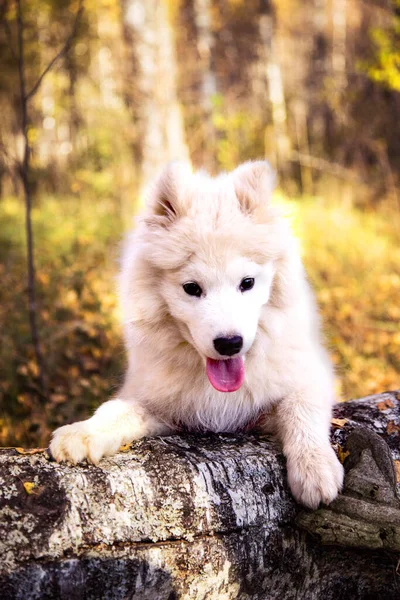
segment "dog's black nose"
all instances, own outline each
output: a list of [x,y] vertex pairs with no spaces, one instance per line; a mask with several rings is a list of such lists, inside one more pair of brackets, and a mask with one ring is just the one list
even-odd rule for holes
[[221,337],[214,339],[214,346],[217,351],[220,355],[227,356],[232,356],[240,352],[243,346],[243,338],[237,335],[230,337]]

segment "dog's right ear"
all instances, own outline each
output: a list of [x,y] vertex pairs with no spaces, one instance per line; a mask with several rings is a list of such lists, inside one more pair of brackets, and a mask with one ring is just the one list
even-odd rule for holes
[[156,180],[151,189],[147,203],[148,210],[145,219],[146,224],[150,226],[160,226],[166,228],[178,219],[184,214],[183,207],[183,199],[185,195],[185,189],[187,185],[187,181],[192,172],[189,164],[182,162],[174,162],[167,165]]
[[244,163],[235,169],[232,173],[236,195],[241,209],[245,214],[253,214],[264,210],[269,204],[275,184],[275,174],[268,162],[260,160],[258,161],[249,161]]

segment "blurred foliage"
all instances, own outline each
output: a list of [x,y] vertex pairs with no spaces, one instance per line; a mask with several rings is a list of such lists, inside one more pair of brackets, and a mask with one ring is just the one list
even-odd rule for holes
[[374,81],[386,86],[388,89],[400,92],[400,0],[394,0],[393,4],[396,8],[396,12],[393,15],[388,27],[384,28],[372,28],[370,34],[375,46],[375,54],[374,61],[369,64],[366,69],[370,78]]
[[[138,0],[84,0],[84,12],[70,50],[47,75],[29,107],[29,138],[32,162],[30,180],[34,202],[34,231],[36,248],[39,321],[50,391],[48,400],[41,396],[28,323],[24,219],[19,172],[21,153],[20,99],[18,93],[17,32],[15,0],[2,3],[0,13],[9,25],[0,29],[0,193],[0,343],[0,444],[47,444],[50,431],[57,425],[84,417],[117,388],[123,371],[124,355],[114,292],[119,240],[142,189],[144,173],[156,172],[165,160],[167,145],[178,137],[194,165],[215,172],[232,169],[245,160],[269,156],[279,172],[281,185],[287,195],[307,195],[298,200],[279,199],[293,217],[310,277],[316,290],[338,378],[338,391],[343,399],[399,387],[400,250],[399,246],[400,88],[400,0],[385,0],[303,3],[298,0],[250,1]],[[26,72],[29,90],[69,36],[78,0],[25,0],[22,4],[25,24]]]
[[[349,171],[347,176],[362,179],[370,191],[369,203],[393,193],[400,166],[400,137],[397,124],[400,120],[399,45],[399,0],[347,0],[345,15],[341,11],[342,3],[318,2],[309,7],[298,0],[267,2],[258,0],[198,3],[193,0],[166,0],[169,16],[163,29],[172,29],[173,51],[160,47],[158,52],[171,54],[171,72],[177,70],[176,90],[158,96],[166,103],[175,94],[185,122],[184,136],[193,164],[215,171],[232,167],[244,159],[276,154],[280,135],[288,149],[275,163],[284,174],[289,190],[296,186],[309,194],[303,186],[296,152],[336,163]],[[151,3],[113,0],[84,0],[85,10],[70,50],[48,74],[30,106],[30,141],[32,145],[32,183],[36,193],[64,194],[90,191],[121,200],[139,189],[145,133],[153,124],[165,120],[154,105],[146,111],[142,107],[155,93],[145,76],[158,66],[151,57],[152,41],[160,38],[152,22]],[[9,48],[17,49],[15,1],[4,2],[9,34],[0,26],[0,108],[3,117],[0,132],[0,190],[5,196],[18,192],[17,161],[20,151],[20,127],[17,62]],[[26,67],[29,90],[68,36],[78,5],[77,0],[24,0],[23,7],[25,23]],[[146,20],[141,49],[134,49],[140,35],[128,36],[127,15]],[[314,182],[330,171],[323,162],[312,171]],[[170,135],[159,126],[160,144],[151,142],[154,148],[162,146]],[[91,177],[91,171],[107,170],[105,178]],[[283,89],[274,88],[279,80]]]
[[[46,197],[34,212],[34,222],[37,238],[39,314],[51,396],[44,407],[38,392],[37,366],[33,358],[26,314],[26,287],[22,203],[14,198],[4,199],[0,205],[0,271],[2,282],[0,294],[0,328],[2,332],[0,356],[0,445],[46,445],[52,428],[64,423],[89,416],[92,410],[118,388],[123,373],[124,354],[115,293],[118,250],[124,223],[113,202],[106,199],[88,202],[72,197]],[[301,240],[305,263],[320,305],[331,355],[337,370],[338,391],[343,400],[398,387],[400,366],[400,333],[397,325],[400,315],[400,271],[399,222],[392,213],[380,214],[332,205],[319,197],[290,201],[278,196],[278,200],[293,220],[295,230]]]
[[311,282],[316,291],[322,317],[322,323],[337,373],[338,393],[343,400],[399,388],[400,358],[400,332],[399,328],[400,312],[400,248],[399,241],[400,225],[399,214],[390,211],[378,214],[374,211],[358,210],[341,205],[334,206],[320,198],[311,198],[293,202],[283,202],[294,222],[294,228],[301,240],[305,265]]
[[[57,62],[43,80],[38,92],[29,104],[29,118],[28,137],[31,148],[32,171],[30,178],[34,194],[82,194],[112,198],[120,204],[131,194],[134,185],[132,173],[132,150],[133,124],[123,97],[122,73],[116,73],[115,65],[122,57],[120,6],[115,0],[85,0],[83,13],[69,52]],[[21,149],[20,142],[20,108],[17,59],[17,28],[15,2],[10,0],[4,4],[8,31],[0,25],[0,53],[3,59],[0,63],[0,107],[3,116],[0,131],[0,192],[6,195],[19,189],[17,174]],[[27,0],[22,3],[25,32],[25,68],[28,91],[32,88],[40,74],[61,49],[71,31],[78,6],[78,0]]]
[[0,444],[10,444],[17,440],[24,444],[35,445],[47,443],[50,429],[67,421],[86,416],[119,385],[119,376],[124,360],[122,343],[116,331],[117,311],[114,291],[119,239],[122,229],[121,218],[112,201],[102,199],[86,202],[73,197],[56,198],[48,196],[32,215],[36,232],[39,320],[50,390],[49,400],[44,406],[38,389],[37,366],[34,360],[26,314],[25,242],[23,232],[23,205],[15,198],[4,199],[0,205],[0,270],[2,282],[0,293],[0,325],[1,333],[0,368]]
[[220,95],[216,95],[213,99],[213,104],[212,121],[215,128],[217,140],[216,149],[216,159],[220,169],[229,171],[234,169],[240,162],[258,157],[263,156],[264,152],[264,141],[262,133],[262,124],[258,116],[253,114],[249,111],[244,110],[236,111],[229,110],[226,100]]

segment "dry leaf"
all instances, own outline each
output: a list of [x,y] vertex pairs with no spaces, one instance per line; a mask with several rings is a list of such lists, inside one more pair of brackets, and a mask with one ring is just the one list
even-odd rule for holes
[[399,482],[400,484],[400,460],[393,460],[394,464],[396,476],[397,482]]
[[37,377],[39,374],[39,369],[37,364],[34,360],[30,360],[28,363],[28,368],[31,374],[35,377]]
[[393,421],[389,421],[388,425],[387,426],[387,432],[388,434],[397,433],[400,431],[400,425],[397,424]]
[[130,450],[131,448],[131,444],[129,443],[124,445],[119,448],[119,452],[126,452]]
[[66,394],[58,393],[52,393],[54,394],[50,394],[50,399],[52,403],[57,404],[61,404],[67,401],[67,396]]
[[345,451],[341,446],[338,446],[338,452],[337,450],[339,461],[343,464],[345,460],[350,454],[350,452],[349,451]]
[[27,494],[30,495],[34,493],[34,491],[33,491],[36,486],[35,485],[33,482],[23,482],[23,486]]
[[83,356],[81,360],[82,360],[83,366],[86,371],[97,371],[99,368],[99,363],[92,358],[87,356]]
[[28,369],[27,365],[23,364],[17,367],[17,373],[22,375],[27,376],[28,374]]
[[377,404],[377,408],[382,411],[387,409],[388,408],[394,408],[395,405],[394,404],[390,399],[387,399]]
[[348,421],[348,419],[344,419],[332,418],[331,420],[331,424],[336,428],[340,428],[344,426]]
[[32,455],[44,452],[47,449],[45,448],[35,448],[25,449],[21,447],[13,447],[19,454],[28,455]]

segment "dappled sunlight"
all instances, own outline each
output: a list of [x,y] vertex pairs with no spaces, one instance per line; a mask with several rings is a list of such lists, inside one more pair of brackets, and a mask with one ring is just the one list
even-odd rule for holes
[[[51,430],[57,425],[88,416],[94,408],[115,391],[120,384],[125,360],[115,291],[120,244],[126,224],[114,203],[105,199],[94,204],[72,197],[62,198],[42,198],[40,210],[34,210],[40,324],[50,393],[47,409],[37,413],[38,371],[30,344],[26,305],[24,222],[23,204],[15,198],[6,198],[0,205],[0,272],[2,280],[0,303],[0,327],[2,332],[0,386],[3,394],[0,444],[46,444]],[[400,333],[398,329],[400,286],[400,247],[398,243],[397,215],[358,210],[339,205],[333,206],[318,197],[289,200],[278,192],[276,202],[290,219],[301,244],[303,258],[322,313],[323,328],[337,373],[337,389],[341,399],[348,399],[398,387],[400,364]]]
[[25,248],[22,235],[19,239],[14,233],[23,228],[23,204],[14,198],[1,203],[0,218],[1,237],[0,246],[8,251],[2,255],[0,269],[2,279],[0,321],[2,340],[0,355],[1,371],[1,387],[4,398],[2,418],[1,443],[10,443],[16,439],[26,443],[45,443],[50,431],[53,427],[77,416],[85,417],[119,385],[124,358],[118,323],[119,319],[115,290],[120,238],[123,230],[120,217],[110,201],[100,201],[94,206],[73,198],[43,199],[40,211],[34,211],[34,225],[37,233],[36,244],[39,318],[50,396],[47,410],[34,416],[34,420],[22,420],[36,407],[38,394],[37,368],[30,343],[27,316],[25,260]]
[[[277,174],[276,202],[292,222],[322,315],[322,325],[336,372],[338,397],[343,400],[399,387],[400,355],[400,205],[399,68],[400,2],[316,2],[311,5],[298,1],[158,2],[103,0],[54,0],[50,2],[5,2],[2,8],[0,84],[1,131],[0,138],[0,444],[47,444],[51,430],[61,424],[85,418],[118,388],[126,365],[115,289],[121,242],[155,177],[168,162],[182,159],[212,175],[233,170],[244,161],[267,159]],[[41,376],[41,348],[44,356],[45,377]]]
[[400,333],[398,327],[400,315],[400,255],[398,215],[383,210],[379,213],[372,211],[359,210],[339,205],[331,206],[320,199],[301,199],[293,202],[278,197],[278,202],[290,212],[294,229],[301,241],[303,258],[321,310],[323,327],[326,334],[331,355],[336,367],[339,393],[343,400],[398,387],[400,363]]

